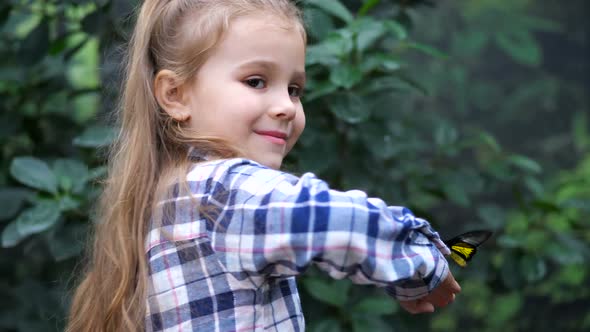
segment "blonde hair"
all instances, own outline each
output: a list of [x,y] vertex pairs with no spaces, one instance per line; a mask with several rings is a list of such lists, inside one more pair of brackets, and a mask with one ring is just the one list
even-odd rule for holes
[[128,46],[125,81],[116,116],[120,130],[116,141],[109,150],[109,170],[104,190],[98,205],[93,244],[88,250],[86,266],[80,283],[74,293],[66,331],[135,331],[143,329],[146,299],[147,262],[145,256],[144,242],[155,203],[161,188],[174,179],[181,179],[191,165],[187,155],[190,145],[224,159],[240,154],[220,138],[202,137],[175,121],[160,108],[154,96],[153,83],[155,75],[159,70],[168,69],[177,74],[182,85],[192,79],[220,40],[233,19],[237,17],[263,13],[294,21],[306,40],[300,11],[290,0],[145,0],[140,9],[135,27]]

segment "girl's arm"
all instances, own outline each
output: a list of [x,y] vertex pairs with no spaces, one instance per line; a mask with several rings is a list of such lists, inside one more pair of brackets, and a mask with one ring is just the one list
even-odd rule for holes
[[363,191],[332,191],[325,182],[308,173],[299,178],[288,174],[263,167],[250,161],[234,159],[197,167],[188,177],[192,188],[200,188],[194,194],[203,198],[201,202],[210,216],[215,219],[209,228],[213,248],[220,256],[223,264],[229,271],[242,272],[259,275],[284,276],[299,275],[313,262],[336,279],[347,277],[356,283],[377,285],[387,287],[388,293],[401,300],[410,300],[425,296],[448,276],[448,266],[443,254],[448,254],[448,249],[426,221],[416,217],[405,207],[387,206],[382,200],[368,197]]

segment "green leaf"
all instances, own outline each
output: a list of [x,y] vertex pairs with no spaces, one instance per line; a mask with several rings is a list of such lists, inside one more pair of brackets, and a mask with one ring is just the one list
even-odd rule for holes
[[432,46],[420,43],[414,42],[404,42],[402,45],[407,48],[410,49],[416,50],[428,55],[444,60],[448,58],[449,57],[448,55]]
[[522,241],[518,238],[510,235],[505,235],[497,236],[497,243],[500,247],[507,248],[519,248],[523,247]]
[[406,39],[408,35],[406,28],[402,25],[396,21],[392,20],[388,20],[384,22],[384,26],[389,32],[394,34],[397,39],[402,40]]
[[[83,39],[83,44],[78,48],[71,49],[69,54],[72,54],[70,64],[67,68],[66,74],[73,87],[81,89],[97,89],[100,85],[100,79],[99,62],[100,50],[99,52],[100,43],[97,38],[90,38],[86,39]],[[75,105],[79,107],[84,105]]]
[[304,17],[306,21],[308,33],[316,39],[319,40],[323,40],[335,29],[332,17],[328,15],[323,11],[316,8],[310,7],[305,7],[304,10]]
[[106,126],[95,125],[87,128],[82,134],[74,139],[73,144],[77,146],[83,147],[94,148],[109,145],[114,141],[116,133],[114,128]]
[[362,97],[352,92],[348,92],[344,93],[341,93],[331,96],[329,106],[332,113],[336,115],[336,117],[350,124],[357,124],[366,121],[370,115],[370,111]]
[[362,139],[365,145],[374,155],[380,159],[387,159],[392,157],[399,152],[399,148],[388,129],[381,121],[368,121],[359,125],[360,136]]
[[517,62],[524,65],[536,67],[540,65],[542,60],[542,50],[530,32],[526,30],[510,30],[508,31],[501,31],[496,34],[496,43],[504,52]]
[[60,212],[59,203],[52,201],[41,201],[36,205],[24,211],[17,217],[16,222],[17,229],[19,234],[24,237],[34,234],[42,232],[50,228],[56,224],[60,216]]
[[310,4],[319,8],[330,14],[343,20],[344,22],[349,23],[355,20],[350,12],[340,1],[336,0],[307,0],[306,3]]
[[75,193],[81,192],[88,180],[89,173],[88,168],[85,164],[77,160],[71,159],[59,159],[54,162],[53,169],[61,188],[67,192],[71,191]]
[[504,257],[504,261],[500,269],[502,280],[507,287],[511,289],[519,289],[523,286],[524,282],[523,278],[519,272],[519,261],[517,257],[512,252],[508,252]]
[[309,135],[309,142],[304,143],[306,147],[298,153],[298,160],[301,169],[305,169],[318,174],[335,167],[339,161],[338,154],[335,147],[338,147],[338,140],[335,133],[319,133],[315,132],[313,127],[309,126],[306,130]]
[[587,273],[583,267],[584,263],[573,264],[571,263],[562,267],[561,270],[557,273],[557,277],[559,281],[567,285],[578,287],[583,283],[586,278]]
[[359,8],[358,15],[360,16],[364,16],[374,7],[380,3],[380,0],[366,0],[360,9]]
[[14,221],[10,223],[3,229],[2,236],[2,247],[5,248],[13,247],[17,245],[24,237],[18,232],[17,227],[16,221]]
[[538,17],[528,16],[524,15],[520,15],[519,20],[522,25],[532,30],[550,32],[562,32],[563,30],[561,24],[555,21]]
[[348,291],[350,287],[350,282],[346,280],[332,281],[329,283],[323,280],[315,278],[306,278],[303,283],[306,290],[311,296],[320,301],[338,307],[344,308],[347,303]]
[[451,145],[457,141],[458,137],[458,132],[450,123],[446,122],[440,122],[437,126],[434,132],[434,137],[435,143],[439,146]]
[[310,330],[314,332],[341,332],[343,331],[338,320],[327,318],[328,319],[323,319],[319,322],[310,326],[311,328]]
[[52,41],[49,47],[48,52],[49,55],[54,56],[58,55],[62,53],[66,50],[67,44],[68,39],[69,35],[63,35]]
[[466,207],[470,204],[470,200],[464,188],[460,184],[450,181],[445,181],[442,186],[442,190],[444,193],[446,198],[455,203],[461,206]]
[[59,262],[76,256],[82,252],[84,245],[84,235],[87,228],[83,225],[69,225],[53,233],[46,239],[51,253],[55,260]]
[[547,268],[546,264],[544,260],[538,257],[534,256],[527,256],[522,257],[521,262],[521,272],[525,278],[529,282],[535,282],[540,280],[544,278],[547,272]]
[[331,71],[330,76],[330,80],[334,85],[342,87],[346,89],[350,89],[351,88],[362,80],[363,76],[361,71],[358,67],[349,65],[341,65],[336,67]]
[[[564,264],[578,264],[582,263],[587,260],[590,255],[590,249],[587,242],[583,241],[575,234],[562,232],[554,234],[559,242],[562,248],[565,249],[553,254],[559,254],[565,257],[559,261],[561,262],[568,262]],[[566,255],[562,254],[565,252],[569,253]]]
[[308,47],[306,54],[306,66],[310,66],[315,64],[319,64],[327,66],[330,66],[338,63],[339,61],[335,53],[335,51],[331,50],[323,44],[316,44]]
[[88,176],[88,181],[92,181],[97,179],[102,178],[107,174],[108,170],[106,166],[100,166],[90,170]]
[[479,133],[479,138],[484,145],[490,148],[495,152],[501,152],[501,147],[495,138],[495,137],[488,133],[483,131]]
[[496,323],[499,324],[507,321],[512,319],[518,312],[522,305],[522,299],[520,293],[515,292],[505,295],[500,295],[495,298],[494,301],[491,312],[491,316]]
[[[15,66],[10,63],[2,63],[0,66],[0,81],[3,81],[7,83],[11,83],[19,85],[23,84],[26,79],[25,67],[21,66]],[[11,124],[4,123],[1,125],[7,126]]]
[[[429,93],[426,87],[419,82],[411,78],[404,75],[398,75],[397,77],[400,82],[404,84],[408,87],[414,92],[419,92],[423,94],[424,95],[428,95]],[[398,87],[398,89],[402,89],[400,88]]]
[[542,167],[535,161],[531,159],[521,155],[512,155],[508,157],[508,160],[511,164],[516,166],[525,171],[536,174],[541,173],[542,169]]
[[[506,227],[505,231],[509,234],[519,234],[526,233],[529,228],[533,222],[528,214],[525,213],[525,211],[517,211],[510,214],[508,219],[506,223]],[[522,238],[519,240],[522,241]]]
[[366,50],[370,47],[380,38],[385,34],[387,30],[382,22],[376,20],[371,18],[362,18],[357,20],[353,23],[351,27],[351,31],[356,34],[356,46],[358,50],[362,52]]
[[458,33],[452,37],[452,48],[454,52],[460,55],[473,57],[480,53],[482,49],[488,45],[489,39],[489,35],[487,31],[471,30],[468,30]]
[[339,88],[330,81],[320,81],[322,82],[317,82],[313,84],[313,86],[307,84],[306,89],[310,92],[306,92],[304,96],[304,101],[309,102],[313,100],[330,94],[334,92]]
[[572,128],[572,134],[574,142],[579,151],[583,151],[590,148],[590,136],[588,128],[588,123],[589,123],[587,114],[584,112],[576,112],[572,118],[571,124]]
[[13,159],[10,168],[10,172],[12,176],[20,182],[31,187],[49,192],[55,194],[57,193],[57,180],[54,173],[50,169],[46,163],[34,157],[20,157]]
[[501,229],[506,222],[506,217],[503,209],[498,206],[494,204],[487,204],[481,206],[477,208],[477,213],[479,217],[485,221],[487,225],[494,229]]
[[68,195],[65,195],[60,198],[58,205],[61,212],[62,211],[74,210],[80,207],[82,202],[78,199]]
[[512,172],[507,163],[501,160],[495,159],[484,159],[479,161],[483,164],[479,166],[487,172],[492,176],[501,181],[509,181],[512,177]]
[[400,69],[401,65],[398,58],[388,54],[384,53],[371,53],[363,57],[360,66],[362,73],[368,73],[374,70],[380,70],[386,72],[392,72]]
[[399,92],[401,93],[420,92],[423,94],[427,94],[427,92],[424,88],[405,78],[400,76],[386,75],[388,76],[384,76],[373,78],[367,81],[363,85],[359,85],[360,91],[364,94],[371,94],[381,92]]
[[92,121],[95,117],[101,103],[99,94],[95,92],[85,92],[87,93],[78,94],[72,98],[70,102],[75,112],[71,115],[74,120],[79,123],[87,123]]
[[391,325],[386,322],[385,320],[378,316],[372,315],[368,313],[361,315],[353,315],[352,320],[352,325],[353,327],[352,332],[364,332],[387,331],[392,331]]
[[348,58],[354,47],[351,32],[347,30],[341,30],[336,32],[332,32],[326,39],[319,43],[308,47],[306,53],[306,65],[321,64],[328,66],[332,66],[340,63],[342,59]]
[[11,218],[19,211],[26,201],[26,200],[32,196],[32,192],[28,189],[15,187],[2,187],[0,190],[0,220],[5,220]]
[[384,296],[382,297],[373,297],[365,298],[357,304],[353,306],[352,311],[356,313],[360,313],[372,315],[385,315],[392,314],[396,312],[397,306],[392,298]]
[[524,183],[527,188],[537,197],[538,197],[542,196],[545,190],[543,184],[537,178],[528,175],[524,177]]

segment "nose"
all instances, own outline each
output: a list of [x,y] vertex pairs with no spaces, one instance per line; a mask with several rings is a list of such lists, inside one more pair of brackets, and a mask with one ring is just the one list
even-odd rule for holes
[[288,92],[279,92],[274,96],[272,104],[269,110],[269,115],[276,119],[287,120],[291,120],[295,117],[296,113],[296,105],[292,98]]

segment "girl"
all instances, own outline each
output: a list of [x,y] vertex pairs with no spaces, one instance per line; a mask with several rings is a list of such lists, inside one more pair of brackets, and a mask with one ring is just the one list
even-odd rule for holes
[[412,313],[429,312],[452,301],[459,289],[443,256],[449,251],[426,221],[415,217],[406,208],[390,206],[359,191],[338,192],[308,172],[299,178],[277,170],[303,130],[305,122],[300,96],[305,84],[305,50],[306,36],[298,9],[288,0],[147,0],[142,4],[130,45],[125,84],[119,116],[121,129],[110,159],[109,176],[100,204],[94,245],[86,273],[73,298],[68,331],[263,331],[304,331],[304,323],[295,278],[313,262],[335,278],[348,277],[357,283],[379,285],[400,301],[401,306]]

